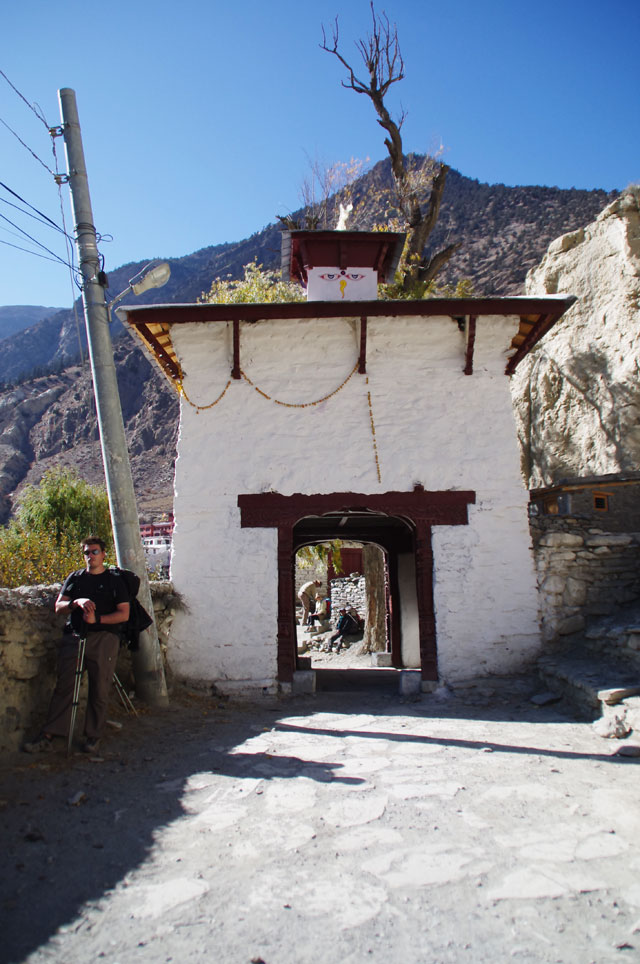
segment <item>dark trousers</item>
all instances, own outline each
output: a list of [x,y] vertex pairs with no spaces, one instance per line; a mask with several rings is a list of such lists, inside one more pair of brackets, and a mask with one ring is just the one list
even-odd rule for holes
[[[101,738],[106,722],[109,694],[117,659],[120,641],[118,636],[111,632],[102,631],[89,634],[86,640],[84,666],[87,672],[89,687],[84,729],[84,736],[89,739]],[[79,637],[70,634],[64,636],[58,654],[57,680],[43,732],[56,736],[66,737],[69,732],[73,694],[77,664]]]

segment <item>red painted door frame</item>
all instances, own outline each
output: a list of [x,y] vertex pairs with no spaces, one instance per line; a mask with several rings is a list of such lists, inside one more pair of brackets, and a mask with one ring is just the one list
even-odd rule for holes
[[[475,491],[426,491],[417,485],[412,492],[390,492],[377,494],[347,493],[284,496],[277,493],[248,494],[238,496],[242,527],[259,527],[278,528],[277,566],[278,570],[278,679],[282,682],[292,682],[296,661],[296,650],[294,600],[294,527],[300,520],[336,514],[352,515],[375,513],[409,522],[413,528],[422,680],[438,680],[436,630],[433,591],[434,564],[431,535],[433,525],[468,525],[468,505],[475,503]],[[372,537],[364,541],[380,541]]]

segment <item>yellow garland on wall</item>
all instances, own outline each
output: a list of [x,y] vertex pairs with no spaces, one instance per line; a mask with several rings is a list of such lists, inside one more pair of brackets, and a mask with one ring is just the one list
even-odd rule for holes
[[366,377],[367,395],[368,401],[373,448],[378,482],[381,483],[381,474],[378,451],[375,426],[373,414],[371,397],[371,393],[368,388],[369,382],[368,376]]
[[[240,372],[242,378],[262,397],[280,406],[291,408],[304,408],[316,406],[336,395],[348,383],[359,367],[359,361],[356,362],[353,368],[344,380],[336,389],[324,396],[311,402],[303,403],[289,403],[274,398],[259,388],[241,368]],[[196,413],[212,408],[220,402],[231,384],[232,379],[229,379],[223,390],[215,400],[206,405],[199,405],[190,399],[181,380],[177,382],[179,392],[192,407],[196,409]],[[368,390],[369,380],[367,375],[366,381],[371,433],[378,482],[381,482],[381,475],[370,391]]]
[[197,413],[204,410],[210,409],[219,403],[225,394],[231,383],[231,379],[230,378],[219,396],[212,402],[206,405],[200,405],[192,401],[188,396],[181,380],[177,382],[179,392],[192,407],[195,408]]
[[290,403],[278,400],[270,396],[255,385],[241,368],[240,372],[243,378],[253,387],[256,392],[266,399],[271,401],[278,405],[291,408],[303,408],[315,406],[327,400],[335,395],[347,384],[358,368],[359,362],[357,361],[352,370],[340,385],[335,390],[324,396],[314,401],[305,403]]

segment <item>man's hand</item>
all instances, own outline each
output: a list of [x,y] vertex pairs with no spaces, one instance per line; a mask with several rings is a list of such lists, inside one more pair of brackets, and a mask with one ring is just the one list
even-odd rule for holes
[[[83,611],[83,616],[86,622],[95,621],[95,603],[91,600],[87,598],[78,598],[72,600],[65,596],[59,595],[55,604],[55,609],[56,613],[71,613],[74,609],[81,608]],[[89,618],[91,616],[94,618]]]
[[81,609],[83,614],[84,621],[88,623],[96,623],[96,617],[95,613],[96,607],[94,601],[88,598],[77,598],[69,602],[69,611],[73,611],[75,609]]
[[95,624],[96,620],[96,608],[95,604],[91,599],[85,598],[79,598],[75,600],[75,606],[82,609],[84,621],[89,624]]

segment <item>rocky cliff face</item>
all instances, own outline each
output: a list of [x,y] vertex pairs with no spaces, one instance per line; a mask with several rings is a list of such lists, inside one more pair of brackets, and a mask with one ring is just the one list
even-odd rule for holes
[[522,453],[523,475],[531,487],[544,486],[571,476],[598,475],[638,470],[640,459],[640,186],[632,187],[607,206],[593,223],[559,238],[550,245],[540,265],[529,272],[526,283],[527,295],[564,293],[577,295],[578,302],[520,365],[511,382]]
[[[104,474],[89,364],[69,366],[60,374],[35,378],[0,396],[0,524],[7,522],[16,499],[25,484],[37,484],[46,470],[54,465],[73,467],[83,479],[93,484],[104,484]],[[128,337],[124,335],[114,346],[119,389],[139,510],[142,517],[152,517],[171,510],[173,502],[173,473],[178,425],[178,399],[163,377]]]

